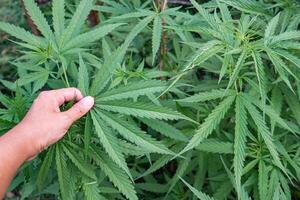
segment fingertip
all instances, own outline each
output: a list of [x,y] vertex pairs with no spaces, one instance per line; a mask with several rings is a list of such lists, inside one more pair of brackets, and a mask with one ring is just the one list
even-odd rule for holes
[[90,96],[87,96],[82,99],[74,105],[68,110],[64,112],[63,111],[63,115],[67,117],[68,121],[68,123],[72,124],[73,122],[77,120],[83,116],[87,113],[88,113],[91,108],[93,107],[94,103],[94,98]]
[[87,110],[90,110],[94,105],[94,97],[90,96],[87,96],[85,97],[81,100],[80,101],[81,103],[82,101],[82,103]]

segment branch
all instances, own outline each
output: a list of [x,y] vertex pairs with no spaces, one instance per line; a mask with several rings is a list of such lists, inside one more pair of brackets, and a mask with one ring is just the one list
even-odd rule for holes
[[[167,34],[166,30],[163,30],[162,37],[162,39],[160,47],[160,61],[159,65],[160,67],[160,71],[163,71],[164,67],[164,63],[165,57],[167,53],[167,47],[166,49],[167,39]],[[162,12],[167,8],[168,0],[164,0],[163,4],[161,4],[160,12]],[[162,20],[162,26],[164,27],[166,24],[166,22],[164,18]],[[163,77],[160,78],[163,79]]]
[[[100,22],[99,16],[97,15],[99,15],[99,11],[93,10],[92,10],[88,16],[89,26],[92,27],[97,26]],[[96,5],[100,5],[100,2],[98,1],[97,0]]]
[[192,5],[189,0],[169,0],[169,3],[174,4],[188,5]]

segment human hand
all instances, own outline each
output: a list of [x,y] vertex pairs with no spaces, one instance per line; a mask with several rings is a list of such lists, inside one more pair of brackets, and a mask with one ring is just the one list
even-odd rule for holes
[[[93,107],[94,103],[94,98],[89,96],[84,98],[81,93],[78,89],[74,88],[66,88],[64,89],[54,90],[41,92],[39,96],[35,100],[32,106],[24,118],[24,119],[14,128],[21,131],[17,131],[24,142],[25,142],[28,149],[26,149],[28,155],[28,159],[34,157],[38,153],[45,149],[50,145],[55,143],[63,137],[73,122],[80,118],[84,115]],[[73,100],[74,98],[78,102],[74,104],[69,110],[62,112],[60,110],[60,106],[66,102]]]

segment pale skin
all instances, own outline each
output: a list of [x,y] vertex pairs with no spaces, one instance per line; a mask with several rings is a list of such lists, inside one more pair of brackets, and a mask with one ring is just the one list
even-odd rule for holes
[[[83,116],[93,107],[94,103],[93,97],[84,97],[78,89],[74,88],[66,88],[64,89],[45,91],[43,92],[37,97],[32,106],[24,118],[19,124],[2,136],[0,138],[0,199],[2,199],[9,185],[20,166],[25,162],[35,157],[39,153],[49,146],[55,143],[63,137],[74,122]],[[77,101],[69,110],[62,112],[59,110],[61,105],[74,99]]]

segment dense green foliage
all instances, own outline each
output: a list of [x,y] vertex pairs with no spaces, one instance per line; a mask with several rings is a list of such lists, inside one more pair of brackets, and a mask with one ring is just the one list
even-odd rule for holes
[[[6,22],[0,22],[0,30],[11,35],[22,55],[11,63],[17,68],[18,79],[14,82],[4,80],[0,81],[14,96],[1,94],[0,99],[4,108],[0,110],[0,129],[3,134],[21,120],[40,90],[77,86],[85,95],[95,96],[96,104],[90,113],[72,126],[63,140],[44,151],[35,159],[22,167],[10,187],[9,191],[19,191],[22,198],[59,198],[64,200],[75,199],[199,199],[203,200],[220,199],[299,199],[300,175],[300,145],[299,140],[300,126],[300,30],[300,3],[296,0],[213,0],[205,3],[192,0],[190,5],[179,7],[173,4],[166,6],[150,0],[103,0],[98,4],[91,0],[72,1],[52,0],[50,10],[44,14],[33,0],[24,0],[25,7],[42,36],[37,36],[22,28]],[[100,24],[91,29],[85,21],[91,9],[99,11]],[[61,109],[68,109],[69,104]]]

